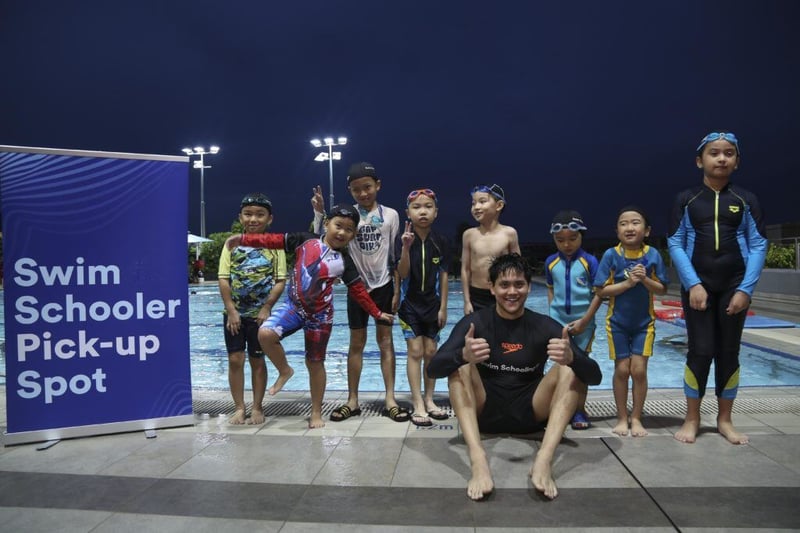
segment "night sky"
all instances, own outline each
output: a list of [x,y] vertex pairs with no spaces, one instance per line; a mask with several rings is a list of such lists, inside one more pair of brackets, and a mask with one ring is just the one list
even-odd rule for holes
[[[402,211],[406,194],[414,188],[431,187],[440,195],[439,231],[454,237],[459,223],[471,223],[469,190],[478,182],[503,185],[510,202],[500,221],[516,227],[522,242],[548,242],[550,220],[557,209],[573,208],[583,213],[591,237],[611,237],[618,208],[633,202],[649,212],[655,235],[663,235],[674,194],[703,178],[694,163],[695,147],[707,132],[722,128],[737,133],[744,158],[732,180],[760,196],[768,224],[799,221],[796,162],[800,125],[800,4],[794,0],[719,0],[659,2],[522,2],[450,1],[386,2],[361,0],[272,2],[251,0],[221,2],[176,0],[48,2],[37,0],[0,0],[0,49],[3,65],[0,86],[0,144],[177,155],[183,147],[220,145],[221,153],[208,157],[205,179],[207,233],[228,230],[244,193],[261,190],[274,200],[274,231],[304,230],[311,218],[311,187],[320,183],[328,200],[328,166],[313,160],[318,151],[308,143],[314,137],[347,135],[342,161],[334,163],[335,200],[351,202],[344,178],[350,162],[372,161],[383,181],[379,201]],[[188,229],[199,234],[199,171],[191,170]]]

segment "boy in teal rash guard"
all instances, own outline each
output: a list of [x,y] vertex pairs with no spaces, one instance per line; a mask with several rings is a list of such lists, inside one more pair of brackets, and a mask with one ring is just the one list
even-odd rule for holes
[[703,171],[703,183],[677,194],[673,207],[668,238],[669,250],[681,281],[682,301],[688,336],[688,350],[684,378],[687,412],[683,427],[674,435],[677,440],[687,443],[695,442],[700,422],[700,407],[713,360],[715,369],[715,390],[718,400],[717,429],[732,444],[745,444],[750,440],[734,428],[731,417],[733,402],[737,394],[739,382],[739,352],[742,332],[751,297],[765,261],[767,246],[761,208],[757,196],[730,183],[730,176],[740,163],[739,141],[733,133],[718,130],[705,136],[696,150],[696,166]]
[[[593,296],[594,281],[598,265],[597,259],[581,248],[583,232],[588,230],[580,214],[573,210],[562,210],[557,213],[552,221],[550,231],[558,251],[547,258],[545,262],[546,284],[550,316],[563,325],[567,325],[576,344],[588,354],[591,350],[595,332],[594,316],[602,300]],[[588,429],[591,425],[585,410],[587,388],[584,388],[578,407],[571,421],[571,427],[577,430]]]

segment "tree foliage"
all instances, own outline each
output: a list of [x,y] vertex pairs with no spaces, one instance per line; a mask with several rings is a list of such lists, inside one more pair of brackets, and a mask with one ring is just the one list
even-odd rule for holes
[[768,249],[765,265],[767,268],[790,269],[796,268],[796,253],[794,245],[781,245],[773,243],[770,243]]

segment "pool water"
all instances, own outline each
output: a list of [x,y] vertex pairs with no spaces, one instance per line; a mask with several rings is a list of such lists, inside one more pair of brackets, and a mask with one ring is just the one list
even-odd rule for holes
[[[192,288],[190,296],[190,328],[193,386],[199,388],[227,389],[227,362],[222,329],[221,301],[216,287]],[[660,319],[656,325],[656,345],[648,369],[649,388],[682,388],[685,357],[686,329]],[[800,359],[769,352],[742,344],[740,356],[741,369],[740,379],[741,386],[769,386],[800,385]],[[346,314],[346,288],[337,284],[334,293],[334,324],[328,348],[326,363],[328,390],[347,390],[347,354],[349,342],[349,331]],[[380,356],[375,339],[375,328],[371,325],[368,329],[368,337],[360,386],[361,391],[383,391],[384,386],[380,371]],[[308,390],[308,376],[304,361],[303,335],[300,331],[282,341],[289,361],[295,370],[294,376],[286,385],[285,390]],[[600,364],[603,374],[602,383],[596,389],[611,389],[614,363],[608,357],[606,329],[598,326],[591,356]],[[394,326],[394,341],[396,356],[395,391],[409,392],[406,370],[407,353],[405,341],[398,325]],[[447,325],[442,332],[442,340],[446,339],[454,325],[463,315],[461,283],[451,283],[449,298]],[[543,285],[534,285],[526,305],[532,310],[546,313],[546,294]],[[441,379],[436,382],[436,392],[447,392],[446,380]],[[272,383],[276,375],[274,367],[268,362],[268,383]],[[597,324],[601,326],[606,310],[605,304],[597,313]],[[246,388],[250,388],[249,365],[246,365]]]

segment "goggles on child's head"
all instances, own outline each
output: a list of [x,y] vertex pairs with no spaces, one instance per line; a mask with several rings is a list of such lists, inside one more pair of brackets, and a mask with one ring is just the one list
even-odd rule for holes
[[497,199],[505,202],[505,198],[504,191],[500,186],[496,184],[492,184],[491,186],[483,185],[479,185],[474,187],[471,192],[471,195],[477,192],[482,192],[487,193],[493,196]]
[[271,214],[272,210],[272,204],[269,198],[265,195],[261,193],[253,193],[249,194],[243,198],[240,204],[240,208],[248,206],[258,206],[267,208]]
[[739,147],[738,140],[733,133],[712,132],[706,135],[701,141],[696,151],[699,153],[702,149],[707,143],[719,140],[724,140],[729,142],[735,146],[737,151],[737,155],[741,155]]
[[327,219],[331,219],[335,217],[342,217],[351,219],[357,226],[359,222],[360,216],[354,209],[352,206],[345,204],[337,204],[331,208],[327,215]]
[[428,196],[437,204],[437,199],[436,195],[434,191],[428,188],[418,189],[410,192],[407,197],[407,206],[416,198],[420,195]]
[[580,231],[587,230],[587,228],[581,224],[573,221],[567,223],[555,223],[551,224],[550,234],[557,233],[565,229],[567,229],[575,232]]

